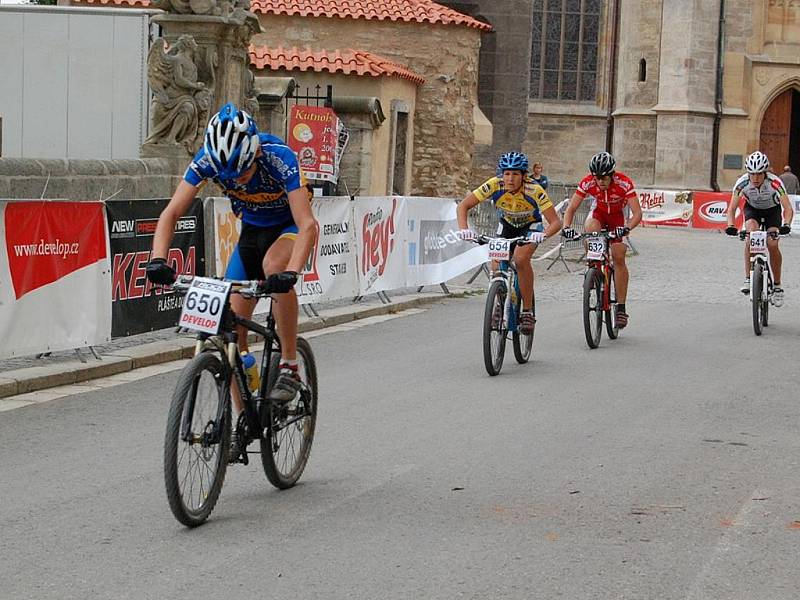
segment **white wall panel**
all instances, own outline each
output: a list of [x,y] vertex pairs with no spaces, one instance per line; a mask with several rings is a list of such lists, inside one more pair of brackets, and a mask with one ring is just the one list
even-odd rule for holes
[[104,159],[117,158],[137,158],[147,131],[146,106],[149,96],[146,78],[146,56],[148,48],[148,12],[128,9],[105,9],[20,6],[0,6],[0,113],[3,117],[3,157]]
[[0,115],[2,119],[2,156],[20,156],[22,151],[22,123],[24,55],[23,50],[23,16],[19,14],[3,14],[0,18],[0,43],[3,50],[0,53]]

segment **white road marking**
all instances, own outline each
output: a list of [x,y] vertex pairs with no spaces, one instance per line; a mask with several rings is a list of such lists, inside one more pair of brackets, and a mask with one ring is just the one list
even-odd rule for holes
[[[0,412],[12,410],[33,404],[46,402],[77,394],[109,388],[181,369],[188,363],[190,359],[183,359],[154,365],[84,382],[55,387],[4,398],[0,398]],[[306,338],[313,338],[323,335],[359,329],[371,325],[402,317],[418,314],[427,310],[419,308],[412,308],[395,313],[374,316],[356,320],[343,324],[302,334]],[[252,350],[259,351],[263,349],[263,343],[252,345]]]

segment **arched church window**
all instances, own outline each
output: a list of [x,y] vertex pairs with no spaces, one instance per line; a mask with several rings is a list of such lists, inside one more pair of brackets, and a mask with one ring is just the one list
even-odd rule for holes
[[542,100],[594,101],[596,97],[598,47],[603,0],[533,0],[532,57],[530,75],[530,98]]

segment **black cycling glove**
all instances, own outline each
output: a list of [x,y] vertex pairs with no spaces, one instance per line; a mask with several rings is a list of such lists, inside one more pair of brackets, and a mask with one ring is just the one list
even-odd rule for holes
[[298,279],[298,273],[293,271],[285,271],[281,273],[269,275],[266,280],[266,287],[270,293],[285,293],[290,291],[296,283]]
[[730,225],[725,228],[725,233],[730,236],[734,236],[738,235],[738,228],[732,225]]
[[791,226],[785,223],[780,226],[779,230],[779,234],[781,235],[785,235],[789,234],[791,230]]
[[165,285],[170,285],[174,283],[176,279],[176,273],[174,269],[166,263],[166,259],[162,258],[153,258],[146,264],[146,274],[147,278],[151,283]]

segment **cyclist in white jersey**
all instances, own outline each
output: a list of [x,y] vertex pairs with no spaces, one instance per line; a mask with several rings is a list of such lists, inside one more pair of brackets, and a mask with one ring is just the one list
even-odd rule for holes
[[[768,156],[757,150],[746,158],[745,165],[747,172],[738,179],[733,189],[727,212],[727,226],[725,231],[729,235],[737,235],[738,231],[734,224],[737,207],[741,197],[745,200],[744,208],[745,230],[750,231],[759,230],[762,223],[767,231],[776,231],[783,235],[790,233],[794,212],[782,182],[778,177],[768,171],[769,163]],[[781,272],[782,258],[777,239],[768,238],[767,243],[775,283],[773,300],[776,306],[781,306],[784,294],[781,284]],[[745,244],[745,281],[741,288],[742,293],[750,293],[750,254],[749,245]]]

